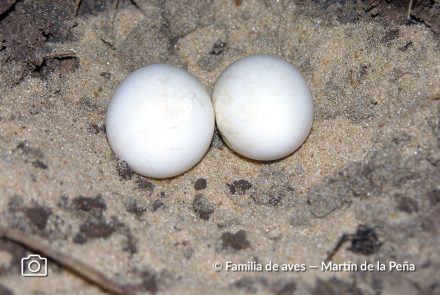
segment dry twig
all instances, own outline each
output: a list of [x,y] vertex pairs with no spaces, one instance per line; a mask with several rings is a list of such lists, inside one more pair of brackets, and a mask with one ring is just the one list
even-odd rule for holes
[[73,273],[93,284],[101,289],[110,293],[119,295],[134,294],[136,293],[133,287],[120,285],[119,283],[113,281],[104,274],[91,266],[73,257],[67,255],[55,249],[45,240],[39,237],[30,235],[14,229],[0,227],[0,237],[23,245],[28,248],[37,252],[53,260]]
[[411,13],[413,5],[413,0],[410,0],[409,3],[407,16],[407,20],[410,21],[411,19]]

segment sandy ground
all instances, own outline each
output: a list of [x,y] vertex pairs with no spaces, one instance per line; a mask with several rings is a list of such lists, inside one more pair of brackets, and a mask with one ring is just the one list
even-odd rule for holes
[[[440,45],[435,15],[440,12],[438,0],[430,7],[417,0],[412,22],[405,22],[407,3],[403,1],[380,2],[308,1],[161,1],[157,0],[105,1],[60,4],[55,1],[2,1],[0,8],[0,168],[0,225],[44,238],[59,250],[94,266],[119,283],[136,285],[144,293],[173,294],[400,294],[440,294],[440,256],[438,250],[440,239]],[[233,153],[216,133],[212,146],[202,161],[184,175],[168,180],[147,179],[134,174],[114,156],[106,138],[104,122],[106,105],[118,83],[131,71],[148,63],[167,62],[185,68],[211,90],[216,79],[227,66],[241,57],[260,53],[280,56],[301,69],[312,89],[316,108],[313,129],[305,144],[291,156],[273,163],[260,163],[247,160]],[[0,240],[0,294],[100,294],[104,292],[49,260],[49,275],[45,278],[24,278],[20,276],[20,259],[30,253],[29,249],[8,240]],[[333,250],[333,262],[407,262],[416,265],[414,272],[333,272],[309,269],[302,272],[213,271],[213,262],[260,263],[320,265]],[[340,248],[334,248],[344,236],[346,241]]]

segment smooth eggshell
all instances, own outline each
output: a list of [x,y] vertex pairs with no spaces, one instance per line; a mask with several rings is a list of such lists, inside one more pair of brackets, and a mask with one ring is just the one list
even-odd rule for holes
[[135,173],[154,178],[166,178],[178,175],[190,169],[200,161],[208,149],[214,132],[214,114],[210,97],[201,83],[187,72],[174,66],[163,64],[152,64],[139,69],[129,75],[118,87],[108,106],[106,118],[106,127],[108,140],[114,152],[121,160],[125,160]]
[[293,66],[280,58],[267,55],[256,55],[243,58],[230,65],[222,74],[216,83],[213,92],[213,100],[217,125],[226,143],[236,152],[246,157],[257,160],[268,161],[280,159],[292,153],[302,145],[311,130],[313,119],[313,99],[310,89],[301,73]]

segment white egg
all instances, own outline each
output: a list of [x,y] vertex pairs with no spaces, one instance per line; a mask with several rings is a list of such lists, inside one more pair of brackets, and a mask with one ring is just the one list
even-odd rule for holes
[[106,127],[108,140],[114,152],[121,160],[125,160],[134,172],[145,176],[155,178],[169,178],[180,174],[190,169],[200,161],[208,149],[213,136],[215,119],[211,101],[207,92],[201,83],[186,71],[167,64],[152,64],[139,69],[129,75],[118,87],[108,106],[106,118]]
[[313,99],[310,89],[301,73],[293,66],[280,58],[267,55],[256,55],[243,58],[230,65],[221,75],[216,84],[213,91],[213,101],[217,125],[226,143],[237,153],[254,160],[267,161],[275,160],[285,157],[299,148],[306,139],[311,129],[313,120]]

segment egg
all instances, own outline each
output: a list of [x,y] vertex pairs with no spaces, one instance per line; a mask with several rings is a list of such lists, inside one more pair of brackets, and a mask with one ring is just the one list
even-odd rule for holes
[[167,178],[176,176],[183,173],[193,167],[200,161],[207,151],[213,136],[215,122],[213,109],[210,97],[203,85],[195,78],[184,70],[171,65],[163,64],[153,64],[141,68],[130,74],[117,88],[108,105],[106,116],[106,128],[108,140],[112,149],[118,158],[127,162],[131,169],[138,174],[153,178]]
[[248,158],[261,161],[270,161],[280,159],[294,152],[304,143],[312,127],[314,107],[312,93],[305,79],[299,71],[292,65],[280,58],[268,55],[255,55],[242,58],[229,66],[221,75],[215,85],[212,96],[217,125],[222,137],[229,147],[239,154]]

